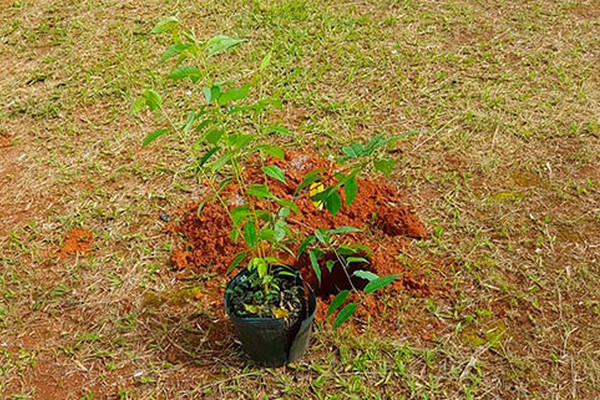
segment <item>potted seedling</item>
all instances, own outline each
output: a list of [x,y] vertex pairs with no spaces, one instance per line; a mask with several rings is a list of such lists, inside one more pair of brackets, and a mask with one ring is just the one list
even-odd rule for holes
[[[320,259],[331,246],[347,272],[349,263],[368,263],[366,249],[358,247],[337,246],[331,237],[355,231],[350,227],[341,227],[331,231],[320,229],[305,237],[287,223],[291,214],[301,216],[295,201],[301,196],[309,196],[316,205],[335,215],[345,203],[351,205],[358,191],[358,174],[370,165],[383,172],[390,172],[393,162],[374,155],[390,141],[380,134],[365,146],[354,144],[343,148],[344,155],[337,160],[341,168],[328,178],[319,170],[309,171],[290,197],[276,195],[272,189],[273,185],[289,185],[284,169],[277,165],[277,160],[285,160],[285,149],[272,143],[268,136],[272,132],[286,132],[282,127],[263,127],[261,115],[269,109],[282,107],[278,101],[268,98],[254,98],[250,90],[260,85],[260,73],[268,66],[270,55],[265,57],[251,83],[239,84],[221,78],[216,56],[241,44],[244,40],[218,35],[204,41],[197,38],[193,30],[186,27],[176,18],[170,17],[160,21],[152,31],[171,35],[172,43],[162,55],[161,62],[176,61],[168,77],[174,80],[190,80],[198,89],[199,99],[189,95],[191,111],[180,121],[169,114],[159,93],[149,88],[132,104],[132,114],[147,109],[154,111],[164,126],[148,134],[142,142],[145,147],[164,135],[176,136],[192,161],[191,169],[199,182],[211,191],[197,209],[200,214],[208,201],[219,203],[231,222],[230,240],[236,243],[243,242],[245,250],[235,255],[227,273],[245,266],[228,284],[225,293],[225,307],[234,324],[245,351],[256,362],[269,366],[279,366],[296,359],[306,350],[315,313],[316,302],[314,293],[303,281],[299,272],[282,261],[282,254],[288,258],[308,254],[315,274],[321,277]],[[380,278],[370,272],[355,269],[352,273],[367,282],[364,291],[373,291],[391,282],[396,276]],[[356,307],[356,303],[349,303],[339,313],[333,326],[338,326],[350,316]],[[330,313],[342,306],[348,297],[348,289],[334,299]],[[333,268],[334,264],[327,261],[324,268]],[[292,248],[299,247],[297,254]]]

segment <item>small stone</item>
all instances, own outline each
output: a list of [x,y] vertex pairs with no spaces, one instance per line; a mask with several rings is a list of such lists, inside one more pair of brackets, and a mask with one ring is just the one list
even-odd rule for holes
[[168,214],[164,213],[160,213],[160,218],[163,222],[167,222],[168,223],[171,219],[171,218]]

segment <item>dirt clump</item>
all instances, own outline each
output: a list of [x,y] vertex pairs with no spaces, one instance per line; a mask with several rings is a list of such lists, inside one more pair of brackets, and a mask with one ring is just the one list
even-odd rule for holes
[[[345,205],[345,198],[342,192],[343,206],[334,217],[326,210],[320,209],[310,197],[308,189],[295,193],[305,174],[316,169],[321,169],[321,181],[325,186],[334,183],[333,175],[338,165],[334,162],[321,159],[306,152],[287,152],[285,160],[271,160],[269,164],[278,165],[285,173],[285,183],[274,179],[265,180],[259,168],[249,164],[244,173],[248,182],[268,185],[272,193],[281,198],[294,201],[300,213],[291,213],[287,220],[290,228],[305,235],[313,234],[316,228],[331,229],[343,226],[358,228],[362,230],[337,236],[338,244],[361,244],[369,247],[368,256],[369,264],[358,265],[344,272],[338,264],[329,272],[325,262],[333,256],[324,256],[320,262],[322,275],[320,284],[306,253],[296,258],[286,254],[280,254],[281,260],[300,270],[305,280],[323,298],[353,286],[359,289],[366,285],[366,280],[350,277],[354,269],[365,269],[379,275],[399,274],[400,278],[394,283],[394,287],[421,296],[429,294],[430,290],[426,282],[400,263],[397,258],[407,249],[411,239],[428,239],[427,232],[405,196],[384,180],[358,179],[358,195],[350,207]],[[184,238],[179,247],[172,253],[171,262],[177,271],[192,274],[209,272],[224,273],[237,253],[246,249],[242,242],[234,243],[229,236],[231,225],[229,217],[218,202],[208,199],[202,199],[183,208],[179,213],[179,222],[171,222],[167,227],[172,233]],[[230,184],[223,192],[223,197],[227,199],[231,210],[239,197],[238,187],[234,184]],[[289,248],[296,252],[300,243],[288,243]]]
[[87,254],[91,252],[94,239],[93,233],[89,230],[81,228],[75,228],[67,233],[64,237],[60,250],[55,254],[56,258],[63,258],[70,255],[79,254]]

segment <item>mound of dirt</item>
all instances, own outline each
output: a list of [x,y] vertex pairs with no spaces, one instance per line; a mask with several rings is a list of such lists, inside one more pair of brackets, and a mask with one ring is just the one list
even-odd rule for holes
[[[347,225],[363,231],[341,235],[339,240],[346,244],[362,244],[371,248],[369,265],[355,265],[354,269],[367,269],[381,276],[397,273],[402,276],[393,284],[398,288],[419,296],[427,295],[430,287],[422,280],[414,278],[412,273],[398,261],[398,257],[404,250],[411,239],[426,239],[428,235],[423,225],[404,196],[383,180],[360,179],[358,193],[351,207],[343,206],[334,218],[327,210],[319,209],[309,197],[308,189],[294,197],[294,192],[307,172],[319,168],[323,169],[322,180],[325,185],[333,182],[333,173],[337,165],[332,161],[326,161],[304,152],[287,152],[285,160],[273,160],[269,163],[278,166],[285,171],[286,183],[269,178],[266,182],[263,173],[256,167],[246,167],[245,175],[249,182],[269,185],[271,191],[279,197],[294,201],[299,208],[300,214],[292,213],[287,220],[290,228],[310,235],[318,228],[331,229]],[[207,201],[198,214],[198,210],[201,200],[188,205],[180,213],[179,223],[172,223],[169,230],[183,239],[177,249],[172,252],[171,262],[181,277],[188,273],[224,273],[238,252],[245,250],[245,246],[242,242],[234,243],[229,238],[231,223],[222,205],[215,201]],[[318,295],[325,299],[341,290],[353,286],[364,287],[365,281],[353,278],[352,283],[348,280],[349,275],[337,265],[329,272],[325,266],[327,255],[322,260],[322,277],[320,285],[305,253],[296,260],[288,254],[281,254],[280,258],[285,262],[299,269],[305,279]],[[231,184],[223,191],[230,208],[237,207],[240,199],[237,185]],[[289,246],[295,253],[299,244],[293,244]]]

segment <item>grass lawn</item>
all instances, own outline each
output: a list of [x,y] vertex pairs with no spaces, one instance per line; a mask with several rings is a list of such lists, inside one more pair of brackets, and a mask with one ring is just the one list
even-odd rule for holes
[[[275,1],[3,0],[0,4],[0,380],[1,399],[306,399],[600,399],[600,3],[596,0],[471,1],[467,0]],[[160,218],[199,198],[199,190],[181,149],[164,137],[142,149],[141,139],[159,126],[153,116],[129,117],[130,102],[147,86],[172,95],[166,103],[176,110],[175,96],[190,91],[190,103],[199,98],[198,88],[187,83],[176,85],[164,76],[170,67],[157,62],[169,38],[149,34],[156,21],[168,15],[177,15],[204,38],[217,33],[248,39],[224,65],[240,78],[257,69],[266,53],[273,52],[261,91],[284,102],[284,109],[272,117],[295,134],[284,145],[312,147],[326,157],[352,141],[366,141],[378,133],[416,132],[396,148],[397,166],[390,180],[409,197],[432,238],[411,243],[410,252],[397,255],[404,264],[434,281],[446,282],[447,291],[421,296],[387,290],[381,296],[383,310],[335,330],[319,321],[307,355],[283,369],[260,369],[247,361],[231,337],[218,334],[226,321],[219,307],[197,300],[205,285],[216,282],[209,276],[179,281],[169,266],[169,256],[176,243]]]

